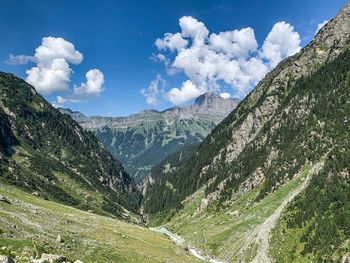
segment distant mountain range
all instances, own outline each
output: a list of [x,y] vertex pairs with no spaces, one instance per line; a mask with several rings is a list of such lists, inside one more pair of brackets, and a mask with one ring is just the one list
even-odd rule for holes
[[68,114],[85,129],[92,131],[112,155],[123,163],[127,171],[138,181],[148,174],[151,168],[169,155],[177,151],[182,147],[186,145],[196,144],[202,141],[216,125],[228,115],[239,104],[240,100],[236,98],[232,99],[225,99],[213,93],[207,93],[198,97],[195,101],[193,105],[181,108],[175,107],[162,111],[150,110],[146,110],[139,113],[125,117],[104,117],[96,116],[88,117],[79,112],[73,111],[69,109],[58,109],[63,113]]

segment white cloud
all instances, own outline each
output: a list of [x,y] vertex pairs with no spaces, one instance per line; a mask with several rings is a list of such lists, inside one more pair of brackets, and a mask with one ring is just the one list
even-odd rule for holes
[[[283,22],[276,23],[265,40],[263,46],[259,48],[253,29],[248,27],[239,30],[235,30],[216,33],[210,33],[204,23],[201,22],[192,17],[186,16],[179,19],[180,32],[174,34],[170,33],[166,33],[163,39],[156,39],[156,45],[162,53],[158,53],[155,59],[164,63],[168,76],[182,71],[189,80],[184,82],[180,88],[174,88],[168,91],[165,97],[174,104],[180,104],[185,102],[194,98],[199,94],[209,91],[216,91],[223,85],[232,87],[233,92],[236,96],[243,97],[273,68],[282,60],[288,56],[293,55],[300,50],[300,46],[301,40],[299,35],[290,24]],[[175,36],[182,41],[174,41]],[[172,43],[182,43],[177,45]]]
[[203,41],[208,36],[209,32],[204,23],[200,22],[196,19],[190,16],[184,16],[179,19],[179,23],[181,30],[181,34],[183,37],[187,37],[191,38],[195,41]]
[[262,48],[262,56],[270,62],[270,66],[274,67],[285,58],[289,56],[293,55],[300,51],[301,47],[300,46],[301,41],[300,36],[297,32],[294,31],[294,27],[287,23],[283,22],[276,23],[267,37]]
[[324,21],[323,22],[318,24],[317,29],[315,33],[315,35],[330,21],[326,20]]
[[179,33],[174,34],[170,33],[166,33],[163,39],[157,39],[155,43],[158,49],[162,50],[169,49],[172,51],[179,50],[183,49],[188,43],[188,41],[182,38],[181,34]]
[[75,48],[73,44],[59,37],[58,38],[52,37],[44,37],[40,46],[37,48],[34,56],[37,66],[26,71],[27,75],[26,80],[36,88],[38,92],[45,94],[61,91],[69,91],[69,84],[72,71],[68,63],[76,64],[80,64],[83,59],[83,55],[78,51]]
[[192,81],[188,80],[184,82],[183,82],[181,87],[179,88],[172,88],[166,95],[167,99],[174,104],[177,105],[181,104],[193,98],[195,98],[206,92],[205,88],[201,87],[201,88],[196,86]]
[[224,32],[218,34],[212,33],[210,36],[210,44],[212,49],[216,51],[221,52],[234,57],[246,57],[252,52],[256,51],[258,47],[258,44],[255,38],[254,30],[251,28],[245,28],[241,30],[236,30]]
[[36,48],[34,56],[19,55],[19,56],[10,55],[8,63],[11,64],[25,64],[29,62],[35,62],[36,66],[31,68],[26,71],[27,75],[26,81],[33,85],[37,91],[43,94],[48,94],[56,92],[65,92],[69,94],[64,97],[58,95],[54,104],[56,106],[61,106],[67,102],[77,102],[84,101],[93,97],[98,97],[103,90],[104,76],[100,70],[94,69],[89,70],[86,74],[86,83],[81,83],[80,86],[76,87],[73,90],[69,87],[72,71],[70,64],[79,64],[83,61],[83,56],[75,47],[71,42],[59,37],[44,37],[40,46]]
[[26,64],[30,62],[35,62],[35,58],[33,56],[21,55],[16,56],[10,53],[9,58],[6,62],[7,64],[12,65],[22,65]]
[[163,90],[166,85],[166,81],[162,78],[162,76],[158,74],[154,80],[152,81],[147,89],[143,89],[141,90],[141,94],[146,97],[146,102],[150,105],[157,105],[159,102],[159,98],[160,94],[164,92]]
[[53,106],[57,108],[59,107],[63,107],[64,105],[67,101],[66,99],[65,99],[61,96],[56,96],[56,99],[54,103],[53,102]]
[[74,93],[76,96],[80,96],[84,97],[89,96],[87,97],[94,96],[99,96],[102,91],[103,91],[104,77],[103,73],[98,69],[90,69],[86,74],[86,83],[81,83],[80,87],[75,87],[74,89]]
[[86,74],[86,82],[80,84],[80,86],[74,88],[72,92],[69,93],[66,97],[58,96],[53,104],[54,107],[63,107],[65,103],[69,102],[74,103],[83,102],[81,101],[86,101],[92,98],[99,97],[101,93],[104,89],[103,87],[104,81],[104,76],[102,72],[98,69],[90,69]]
[[226,92],[224,92],[220,94],[220,97],[225,99],[229,99],[231,96],[231,94]]
[[170,65],[170,59],[165,56],[164,54],[159,53],[157,54],[152,54],[152,56],[150,56],[150,59],[156,62],[158,62],[158,61],[162,63],[167,67]]

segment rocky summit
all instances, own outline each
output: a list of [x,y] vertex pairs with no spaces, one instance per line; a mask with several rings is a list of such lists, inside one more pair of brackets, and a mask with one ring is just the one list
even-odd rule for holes
[[184,108],[176,107],[170,108],[161,112],[154,110],[146,110],[139,113],[125,117],[101,117],[97,116],[89,117],[85,116],[81,113],[72,111],[68,109],[58,109],[63,113],[69,114],[75,120],[84,128],[93,132],[96,136],[105,146],[108,151],[116,158],[122,162],[128,172],[139,181],[148,174],[151,168],[156,164],[160,162],[167,156],[175,152],[184,146],[198,143],[202,141],[209,132],[239,104],[240,99],[225,99],[213,93],[205,93],[197,98],[193,105],[182,107]]

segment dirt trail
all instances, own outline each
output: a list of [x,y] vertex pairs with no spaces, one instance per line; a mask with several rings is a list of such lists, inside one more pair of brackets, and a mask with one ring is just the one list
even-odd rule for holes
[[299,187],[289,194],[289,195],[270,217],[267,218],[258,228],[256,240],[259,244],[259,248],[258,249],[257,254],[252,263],[270,263],[269,253],[269,240],[271,232],[285,207],[298,196],[301,192],[305,190],[309,183],[311,179],[313,174],[317,174],[323,166],[323,162],[318,162],[320,163],[315,164],[304,181]]

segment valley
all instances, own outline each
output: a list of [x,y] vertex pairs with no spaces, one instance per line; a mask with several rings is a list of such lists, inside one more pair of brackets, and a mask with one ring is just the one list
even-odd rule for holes
[[98,139],[103,143],[108,151],[117,159],[121,161],[129,174],[139,182],[147,176],[152,167],[162,161],[165,157],[174,153],[186,146],[200,143],[210,132],[221,121],[239,104],[240,99],[225,99],[213,93],[207,93],[197,97],[193,105],[182,107],[175,107],[167,109],[161,112],[154,110],[147,110],[125,117],[101,117],[97,116],[87,117],[78,112],[74,112],[68,109],[58,109],[63,113],[70,115],[76,121],[85,129],[93,132]]
[[[350,263],[350,2],[346,2],[334,18],[319,25],[312,41],[301,48],[299,35],[289,23],[278,22],[259,48],[252,28],[210,34],[204,24],[190,16],[180,17],[179,22],[181,33],[166,33],[154,42],[158,52],[148,59],[163,65],[169,79],[182,67],[187,78],[178,89],[158,74],[149,87],[138,92],[149,105],[158,105],[162,99],[177,105],[163,111],[147,110],[123,117],[88,116],[67,107],[79,102],[82,108],[93,99],[98,100],[109,83],[104,86],[104,76],[101,70],[91,69],[86,74],[86,83],[68,85],[75,69],[68,66],[80,64],[84,56],[73,45],[62,38],[46,37],[33,56],[9,56],[8,64],[36,63],[36,67],[26,70],[27,79],[0,71],[0,263],[173,263],[200,262],[223,263],[314,263]],[[51,76],[33,85],[33,74],[38,71]],[[282,41],[296,44],[296,49],[275,55],[276,48],[289,49]],[[228,93],[226,85],[235,87],[235,94],[244,94],[242,101]],[[265,70],[261,81],[253,81],[248,75],[258,75]],[[244,84],[254,86],[249,93],[241,93]],[[65,77],[63,85],[54,85],[58,76]],[[242,74],[240,80],[232,79],[240,70]],[[138,38],[148,35],[137,31]],[[53,95],[61,94],[50,104]],[[55,87],[55,92],[44,93]],[[167,50],[171,56],[162,55]]]

